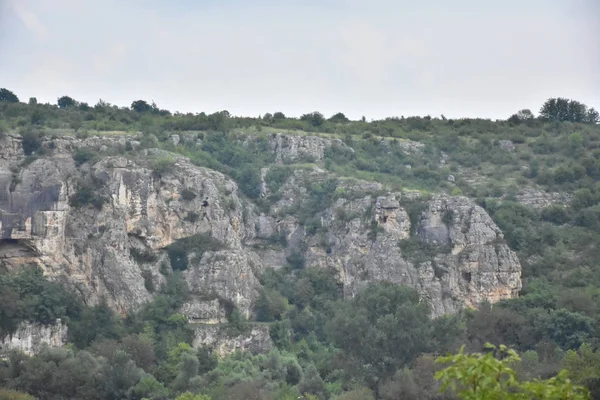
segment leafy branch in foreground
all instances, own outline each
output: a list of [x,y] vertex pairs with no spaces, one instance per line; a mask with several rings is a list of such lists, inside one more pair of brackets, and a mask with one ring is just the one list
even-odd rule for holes
[[463,345],[457,354],[437,358],[436,363],[446,364],[451,363],[449,367],[437,372],[434,377],[441,382],[441,390],[446,391],[450,390],[456,393],[460,399],[469,400],[559,400],[582,400],[591,399],[585,387],[575,385],[568,379],[566,370],[562,370],[553,378],[546,380],[519,381],[515,371],[510,367],[522,360],[515,351],[503,345],[496,347],[488,343],[485,347],[489,350],[483,354],[479,353],[465,354]]

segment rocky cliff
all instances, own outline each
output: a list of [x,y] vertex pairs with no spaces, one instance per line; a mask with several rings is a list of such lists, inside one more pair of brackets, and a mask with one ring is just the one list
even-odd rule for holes
[[274,347],[269,332],[269,327],[257,325],[249,328],[247,332],[232,335],[222,328],[218,326],[205,325],[203,326],[197,326],[195,329],[193,344],[194,347],[207,347],[213,349],[220,356],[224,356],[239,351],[247,351],[255,354],[268,352]]
[[283,230],[289,238],[290,248],[302,251],[307,265],[332,268],[337,271],[346,296],[352,296],[368,282],[383,280],[414,287],[431,303],[434,315],[453,313],[466,306],[475,307],[484,300],[492,302],[516,296],[521,287],[521,266],[515,253],[508,248],[499,229],[484,210],[465,197],[440,196],[427,199],[413,193],[389,192],[382,186],[376,183],[347,180],[338,184],[332,206],[324,209],[311,222],[313,226],[308,229],[298,221],[291,210],[300,208],[305,196],[304,189],[306,183],[328,180],[328,174],[318,169],[308,171],[298,171],[282,189],[282,199],[272,207],[274,215],[284,215],[275,224],[275,230]]
[[[140,145],[138,136],[110,136],[81,139],[65,137],[43,139],[45,154],[34,159],[24,157],[20,136],[8,136],[0,141],[0,269],[13,270],[26,263],[39,264],[50,278],[59,281],[81,294],[89,305],[104,299],[121,314],[136,309],[153,297],[153,290],[166,280],[164,274],[175,268],[183,271],[194,298],[181,309],[193,322],[220,323],[225,319],[224,304],[228,302],[250,317],[260,288],[258,277],[265,267],[281,267],[292,253],[303,258],[306,266],[336,269],[346,296],[353,296],[367,281],[386,280],[415,287],[430,301],[435,315],[454,312],[465,306],[475,306],[483,300],[495,301],[516,295],[520,287],[520,261],[504,242],[502,234],[484,210],[465,197],[420,198],[413,193],[391,192],[378,183],[339,179],[316,167],[295,170],[275,192],[263,181],[263,197],[275,198],[267,209],[258,207],[242,195],[234,181],[222,173],[193,165],[188,159],[157,149],[136,150]],[[337,143],[328,139],[274,135],[268,140],[277,162],[288,163],[307,157],[317,161],[324,158],[324,149]],[[297,213],[312,201],[311,186],[334,181],[334,195],[311,209],[310,219]],[[81,149],[87,149],[94,158],[73,160]],[[410,144],[411,151],[419,151],[419,146]]]
[[43,346],[60,347],[64,345],[67,341],[67,326],[62,323],[59,318],[54,325],[44,325],[25,322],[20,324],[16,332],[0,340],[0,352],[11,350],[19,350],[27,354],[31,354],[39,352]]

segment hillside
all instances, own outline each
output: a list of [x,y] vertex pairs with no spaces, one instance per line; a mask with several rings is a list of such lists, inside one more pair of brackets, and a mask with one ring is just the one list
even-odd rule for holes
[[[487,342],[510,345],[526,355],[516,371],[523,377],[548,377],[567,367],[575,382],[586,385],[598,397],[598,340],[600,336],[600,276],[597,265],[600,230],[600,127],[594,110],[572,101],[548,100],[538,118],[523,110],[505,121],[413,117],[351,122],[341,113],[326,119],[316,111],[296,119],[275,113],[256,118],[235,117],[226,113],[176,115],[140,100],[123,109],[101,101],[93,107],[65,96],[56,105],[21,103],[6,96],[0,104],[0,271],[2,307],[0,327],[4,350],[15,348],[31,352],[21,373],[0,365],[0,383],[45,398],[73,397],[170,398],[189,390],[220,398],[296,398],[305,392],[320,398],[363,398],[370,389],[376,398],[438,398],[433,357],[464,345],[476,352]],[[111,388],[98,391],[89,375],[42,392],[38,385],[39,365],[55,359],[57,376],[82,363],[93,363],[89,373],[101,374]],[[71,347],[44,350],[43,342]],[[126,370],[126,381],[115,379]]]

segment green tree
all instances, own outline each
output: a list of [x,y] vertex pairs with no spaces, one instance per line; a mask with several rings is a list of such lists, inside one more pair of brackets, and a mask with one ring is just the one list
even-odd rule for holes
[[333,116],[329,118],[329,121],[335,123],[344,123],[349,122],[349,119],[342,113],[340,112],[333,115]]
[[272,117],[274,121],[281,120],[285,119],[286,117],[284,113],[282,112],[275,112]]
[[326,328],[333,343],[346,352],[349,357],[359,360],[360,365],[369,367],[369,375],[376,380],[392,376],[396,369],[411,361],[420,353],[427,351],[432,342],[432,322],[429,317],[431,308],[420,297],[416,290],[388,283],[371,284],[348,302],[341,301],[336,304],[335,313]]
[[50,324],[55,322],[57,318],[63,318],[67,316],[73,316],[78,312],[75,298],[70,294],[59,284],[48,282],[44,276],[40,267],[24,267],[17,275],[0,275],[0,305],[0,337],[13,332],[21,321],[27,320],[45,324]]
[[143,376],[140,380],[133,388],[131,392],[135,399],[140,399],[145,398],[149,400],[159,400],[168,399],[168,391],[161,382],[157,381],[155,377],[149,374]]
[[583,344],[577,351],[573,350],[567,351],[563,359],[563,365],[568,370],[570,375],[577,384],[585,385],[590,391],[594,399],[600,398],[600,351],[594,351],[591,345],[587,344]]
[[264,288],[260,291],[260,295],[256,305],[257,320],[260,321],[267,322],[281,319],[281,318],[289,306],[287,299],[278,292],[274,290]]
[[93,341],[102,338],[108,338],[117,339],[120,335],[120,324],[114,313],[104,301],[98,305],[91,307],[85,309],[79,321],[74,322],[70,325],[68,330],[69,338],[78,348],[85,348]]
[[77,103],[74,99],[68,96],[63,96],[59,98],[58,97],[57,103],[59,107],[59,108],[64,109],[72,107],[76,105]]
[[132,102],[131,107],[132,110],[139,113],[149,112],[152,110],[152,106],[145,101],[143,100],[137,100]]
[[302,379],[298,385],[298,391],[303,394],[311,394],[317,397],[321,400],[326,399],[326,390],[325,385],[323,380],[320,376],[313,363],[306,368],[304,375]]
[[16,103],[20,101],[19,100],[17,96],[11,91],[5,88],[0,88],[0,102]]
[[587,115],[586,120],[587,123],[596,124],[600,122],[600,114],[596,109],[592,108],[591,107],[588,111]]
[[550,313],[538,322],[540,330],[549,338],[564,349],[574,349],[578,348],[591,337],[595,336],[595,328],[593,319],[578,313],[574,313],[564,309],[550,311]]
[[311,113],[305,114],[300,117],[301,120],[310,123],[312,126],[317,127],[322,125],[325,121],[324,115],[317,111]]
[[335,400],[373,400],[375,399],[373,395],[372,391],[367,388],[361,388],[359,389],[355,389],[344,393],[339,396],[335,397]]
[[176,399],[174,400],[211,400],[211,399],[208,395],[198,394],[194,394],[190,392],[186,392],[176,397]]
[[567,376],[566,370],[560,371],[558,375],[552,378],[545,380],[519,381],[512,365],[521,361],[517,353],[503,345],[497,347],[487,344],[488,351],[484,353],[465,354],[463,346],[457,354],[438,358],[435,362],[451,365],[435,374],[435,378],[441,382],[441,388],[443,392],[450,390],[458,395],[459,399],[470,400],[583,400],[589,399],[589,394],[585,388],[572,383]]
[[577,101],[564,98],[550,98],[542,106],[540,110],[540,117],[542,120],[563,122],[567,121],[571,122],[582,123],[589,122],[590,118],[590,114],[586,105]]
[[31,130],[27,130],[21,134],[22,138],[22,143],[23,151],[25,155],[31,155],[36,152],[40,150],[42,146],[41,138],[41,134],[37,131]]
[[522,109],[517,112],[517,113],[512,115],[508,120],[510,123],[514,124],[518,124],[530,121],[534,119],[535,117],[532,112],[528,109]]

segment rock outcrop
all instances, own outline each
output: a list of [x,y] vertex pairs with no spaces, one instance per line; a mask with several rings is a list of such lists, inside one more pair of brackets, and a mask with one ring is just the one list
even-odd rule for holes
[[558,205],[567,206],[571,203],[573,195],[568,193],[550,193],[529,187],[523,188],[521,193],[516,196],[517,199],[520,204],[537,209],[541,209],[553,205]]
[[[18,138],[10,137],[1,146],[10,150],[0,164],[0,261],[7,270],[28,263],[37,263],[50,278],[64,282],[82,295],[90,305],[105,298],[110,306],[122,313],[135,309],[152,298],[144,273],[148,270],[155,287],[165,280],[159,272],[162,264],[169,264],[166,248],[178,240],[206,234],[228,251],[220,253],[208,252],[201,257],[192,257],[186,272],[192,288],[229,299],[246,315],[250,315],[250,306],[256,295],[257,258],[242,246],[243,240],[254,235],[254,224],[246,225],[245,218],[253,222],[254,214],[252,206],[245,206],[237,193],[237,184],[219,172],[194,166],[185,159],[160,151],[147,151],[143,157],[101,156],[99,161],[76,167],[72,154],[75,149],[86,146],[100,153],[100,147],[106,147],[108,152],[126,144],[125,138],[56,139],[51,154],[24,165],[22,152],[18,151]],[[86,205],[74,207],[68,199],[80,190],[92,190],[91,197],[103,197],[106,201],[97,208]],[[160,175],[153,166],[156,161],[165,164]]]
[[[499,229],[484,210],[465,197],[436,197],[429,200],[402,193],[379,194],[383,189],[381,185],[359,182],[355,184],[348,183],[338,186],[339,197],[332,205],[319,213],[317,234],[309,235],[293,216],[279,220],[278,229],[286,232],[290,246],[302,251],[307,265],[336,269],[343,286],[345,295],[351,297],[368,282],[385,280],[416,288],[431,304],[434,315],[453,313],[466,306],[475,307],[484,300],[492,302],[516,296],[521,287],[521,266],[515,253],[508,248]],[[302,174],[295,174],[284,189],[281,200],[272,208],[278,212],[292,208],[294,201],[305,195],[301,189]],[[312,182],[325,179],[324,173],[317,171],[306,172],[305,180]],[[409,217],[408,207],[413,209]]]
[[67,326],[62,323],[59,318],[55,324],[47,325],[25,322],[21,323],[16,332],[0,340],[0,352],[12,350],[19,350],[27,354],[34,354],[39,352],[43,346],[56,347],[60,347],[67,343]]
[[[275,154],[275,162],[279,163],[308,162],[314,162],[321,161],[324,157],[326,149],[334,145],[350,148],[344,144],[340,139],[331,139],[314,136],[298,136],[279,133],[268,136],[268,149]],[[251,137],[246,140],[253,140]]]
[[[139,137],[58,138],[44,141],[46,156],[26,161],[17,135],[0,140],[0,268],[11,270],[29,262],[40,265],[48,276],[79,292],[89,305],[105,299],[112,308],[123,314],[136,309],[153,297],[153,289],[165,282],[164,271],[181,268],[191,290],[191,300],[180,309],[193,323],[216,324],[224,322],[225,307],[235,306],[243,315],[250,317],[260,289],[259,275],[265,267],[281,267],[292,252],[302,254],[307,266],[334,268],[347,296],[354,296],[367,282],[385,280],[414,287],[431,303],[434,314],[452,313],[465,306],[475,306],[483,300],[495,301],[516,295],[521,285],[519,260],[503,241],[502,234],[484,210],[465,197],[439,197],[421,200],[413,193],[391,192],[379,183],[338,180],[334,198],[315,206],[310,224],[299,219],[294,210],[311,199],[310,185],[333,178],[321,168],[295,170],[268,211],[260,213],[255,205],[239,192],[236,182],[219,172],[193,165],[185,158],[155,148],[125,153],[126,148],[139,148]],[[305,157],[322,161],[327,146],[344,144],[316,137],[275,135],[268,141],[279,162],[299,161]],[[72,155],[79,149],[89,148],[96,158],[76,165]]]
[[248,351],[254,354],[268,353],[274,346],[270,336],[268,326],[254,325],[249,328],[248,331],[240,334],[230,334],[223,327],[207,325],[209,326],[197,326],[195,330],[193,342],[193,347],[208,347],[218,355],[222,357],[237,351]]

